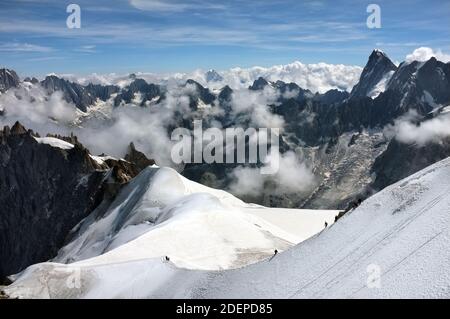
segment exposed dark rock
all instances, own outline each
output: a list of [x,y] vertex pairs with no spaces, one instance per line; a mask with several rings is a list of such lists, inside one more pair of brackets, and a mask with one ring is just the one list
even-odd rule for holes
[[[72,149],[63,149],[40,143],[36,139],[37,134],[25,129],[18,121],[12,128],[5,126],[0,132],[0,278],[18,272],[31,264],[45,261],[55,256],[59,248],[63,245],[70,230],[98,206],[102,201],[112,199],[123,184],[127,182],[141,170],[138,166],[127,161],[110,159],[101,164],[92,158],[88,151],[73,135],[69,137],[53,136],[74,144]],[[143,160],[135,150],[131,158],[141,165]]]
[[134,143],[130,143],[127,153],[125,157],[125,160],[135,164],[139,171],[143,170],[147,167],[155,164],[155,161],[146,157],[145,154],[135,149]]
[[186,82],[185,86],[192,86],[196,89],[192,92],[188,94],[190,99],[190,108],[194,110],[198,109],[199,101],[200,100],[206,105],[210,105],[216,100],[216,96],[210,92],[210,90],[204,87],[200,84],[192,79],[188,79]]
[[34,84],[40,83],[39,82],[39,80],[34,77],[30,78],[31,77],[26,77],[24,80],[24,82],[28,82]]
[[349,98],[350,94],[346,91],[341,91],[336,89],[332,89],[322,94],[316,93],[316,94],[313,99],[327,105],[343,103],[342,102]]
[[104,101],[108,100],[111,96],[112,94],[117,93],[118,93],[120,89],[118,86],[112,85],[102,85],[89,83],[89,84],[85,87],[88,93],[95,97],[100,99],[100,100]]
[[426,167],[431,165],[450,156],[450,138],[446,138],[438,143],[432,142],[422,146],[415,144],[406,144],[393,139],[384,153],[377,158],[371,170],[376,176],[375,180],[372,187],[378,191],[419,171]]
[[42,82],[41,80],[41,85],[45,88],[48,94],[52,94],[58,91],[62,93],[64,100],[69,103],[73,103],[76,107],[85,112],[89,106],[95,103],[96,97],[91,94],[81,85],[77,83],[73,83],[66,80],[53,75],[51,75],[46,77]]
[[219,82],[223,80],[223,78],[217,71],[213,70],[210,70],[206,72],[205,77],[207,82]]
[[140,105],[145,107],[145,103],[163,95],[164,91],[159,85],[147,83],[144,79],[136,79],[120,93],[115,97],[114,101],[114,105],[118,106],[122,103],[131,103],[137,93],[141,93],[141,98],[142,100]]
[[4,93],[5,92],[9,89],[13,87],[18,87],[20,82],[19,78],[15,71],[3,68],[1,69],[0,70],[0,92]]
[[257,91],[258,90],[262,90],[267,86],[269,85],[269,82],[262,77],[260,77],[256,80],[255,80],[251,86],[249,86],[249,90]]
[[382,52],[378,50],[374,50],[370,56],[368,61],[360,77],[359,82],[355,85],[350,94],[350,98],[359,98],[368,96],[378,83],[390,72],[396,71],[398,69],[387,56]]

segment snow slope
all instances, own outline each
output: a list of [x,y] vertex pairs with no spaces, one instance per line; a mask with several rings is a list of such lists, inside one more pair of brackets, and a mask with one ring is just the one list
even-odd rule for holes
[[74,145],[63,140],[57,138],[51,137],[44,137],[40,138],[35,138],[36,141],[41,144],[47,144],[53,147],[64,149],[66,150],[71,149],[75,146]]
[[386,87],[395,71],[389,71],[391,72],[387,72],[381,79],[372,89],[368,94],[368,97],[374,99],[380,95],[381,93],[385,92],[386,88]]
[[311,236],[323,229],[325,220],[331,225],[338,211],[309,211],[273,209],[245,203],[225,191],[213,189],[188,180],[170,168],[152,167],[147,168],[128,184],[124,187],[106,211],[101,206],[76,227],[72,241],[60,250],[59,255],[52,261],[62,263],[74,263],[81,265],[105,265],[157,257],[170,256],[171,262],[180,267],[194,269],[214,270],[234,268],[244,266],[272,256],[275,249],[282,251]]
[[[81,223],[77,236],[72,242],[62,249],[54,261],[63,262],[78,262],[91,265],[115,263],[154,257],[170,256],[172,262],[181,267],[195,269],[208,269],[213,270],[239,267],[262,259],[273,254],[274,249],[281,251],[313,235],[323,228],[324,222],[332,223],[337,211],[310,212],[298,212],[297,216],[290,216],[289,225],[301,224],[296,228],[295,226],[286,231],[269,220],[271,215],[283,216],[284,210],[268,209],[260,206],[247,204],[226,192],[209,188],[186,179],[170,168],[157,168],[149,167],[123,189],[104,215],[99,217],[97,212]],[[308,217],[312,217],[310,223]]]
[[5,290],[11,296],[27,297],[118,298],[122,297],[137,298],[182,298],[359,298],[450,298],[450,171],[450,157],[389,187],[370,198],[357,209],[341,218],[336,224],[311,238],[273,258],[243,268],[223,271],[206,271],[178,269],[170,262],[163,262],[158,258],[153,258],[100,264],[93,262],[78,263],[69,265],[46,263],[31,266],[18,277],[17,281]]

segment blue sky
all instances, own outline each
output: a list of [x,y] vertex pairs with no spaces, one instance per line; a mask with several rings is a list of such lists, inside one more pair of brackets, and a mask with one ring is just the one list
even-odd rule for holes
[[[373,48],[381,48],[395,61],[402,61],[406,54],[423,45],[450,53],[450,0],[365,1],[353,0],[332,1],[310,0],[223,1],[197,0],[190,1],[138,0],[63,1],[59,0],[2,0],[0,10],[0,65],[15,69],[22,75],[42,75],[53,72],[79,74],[97,73],[160,72],[188,71],[199,68],[220,70],[232,67],[266,66],[289,63],[296,60],[306,63],[326,62],[359,65],[363,66]],[[376,3],[381,7],[382,29],[368,29],[366,25],[367,14],[366,9],[369,3]],[[66,25],[66,6],[76,2],[81,8],[81,29],[68,29]]]

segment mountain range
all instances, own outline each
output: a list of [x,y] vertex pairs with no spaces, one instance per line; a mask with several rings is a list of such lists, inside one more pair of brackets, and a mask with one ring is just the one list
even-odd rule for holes
[[[338,210],[348,211],[359,202],[419,171],[450,156],[450,139],[448,134],[426,129],[430,123],[440,123],[440,129],[448,123],[450,99],[450,63],[443,63],[434,58],[424,62],[412,61],[395,65],[383,51],[373,50],[358,82],[350,92],[334,89],[321,93],[302,88],[297,84],[258,78],[246,89],[238,89],[227,85],[219,89],[206,87],[193,80],[170,83],[150,83],[131,74],[126,85],[80,84],[52,74],[41,80],[25,78],[22,82],[13,70],[0,69],[0,123],[16,123],[11,127],[6,125],[0,133],[0,278],[19,272],[30,265],[60,256],[59,262],[71,262],[85,258],[94,258],[140,236],[145,230],[171,218],[175,209],[172,201],[151,202],[157,191],[146,193],[154,174],[148,167],[153,165],[168,166],[159,162],[161,148],[151,152],[141,149],[144,145],[166,144],[155,139],[144,140],[127,140],[120,157],[91,153],[85,145],[91,142],[89,134],[83,135],[84,130],[105,135],[110,124],[118,121],[114,114],[126,114],[136,110],[164,124],[161,140],[177,127],[192,129],[193,121],[200,118],[206,127],[280,127],[280,156],[286,159],[295,158],[305,164],[313,179],[294,173],[300,164],[282,167],[283,174],[262,180],[256,192],[235,181],[243,170],[256,168],[262,164],[250,165],[215,163],[193,163],[175,167],[182,176],[170,171],[159,178],[155,190],[166,182],[184,185],[184,189],[207,187],[226,190],[238,197],[232,200],[238,219],[249,220],[240,212],[251,210],[241,200],[271,207]],[[46,122],[64,132],[76,131],[78,135],[50,134],[42,138],[36,130],[43,127],[42,122],[33,122],[35,114],[18,113],[22,104],[38,105],[39,113],[44,115],[54,96],[59,96],[73,111],[74,117],[63,121],[50,114],[44,116]],[[278,244],[284,249],[298,243],[268,226],[270,244],[253,253],[260,257],[268,256],[271,247]],[[179,207],[195,207],[200,203],[216,204],[226,210],[230,202],[218,204],[213,197],[195,201],[196,192],[179,193]],[[114,216],[119,208],[123,213],[102,227],[89,230],[95,222],[106,216]],[[211,70],[205,75],[210,83],[224,80],[219,72]],[[226,258],[234,258],[249,247],[236,245]],[[121,124],[118,135],[126,135],[125,130],[141,130]],[[130,225],[140,225],[135,233],[124,229]],[[408,138],[409,134],[422,136],[420,142]],[[61,247],[77,248],[62,255]],[[248,230],[260,237],[261,232],[251,226]],[[247,254],[235,264],[246,264]],[[185,266],[191,262],[180,257],[180,264]],[[214,197],[229,196],[213,192]],[[16,120],[25,120],[27,128]],[[213,267],[226,267],[228,262]],[[202,185],[194,187],[194,181]]]

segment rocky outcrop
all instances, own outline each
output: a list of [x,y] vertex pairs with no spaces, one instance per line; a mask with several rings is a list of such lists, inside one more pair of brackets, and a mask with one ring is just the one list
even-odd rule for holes
[[7,91],[9,89],[13,87],[18,87],[20,82],[19,78],[15,71],[3,68],[4,69],[0,69],[0,92],[3,93]]
[[31,77],[26,77],[24,80],[24,82],[28,82],[34,84],[38,84],[39,82],[39,80],[38,79],[34,77],[30,78]]
[[98,99],[105,101],[110,98],[111,95],[119,91],[119,87],[112,85],[103,86],[101,85],[88,84],[87,86],[65,80],[54,75],[49,75],[41,82],[41,86],[45,88],[48,94],[52,94],[55,92],[61,92],[63,97],[68,103],[72,103],[83,112],[87,111],[88,107],[92,106],[96,101]]
[[85,112],[88,106],[94,104],[96,97],[92,95],[81,85],[77,83],[73,83],[66,80],[53,75],[47,77],[41,82],[41,86],[45,88],[48,94],[52,94],[55,92],[61,92],[64,99],[66,101],[73,104],[82,111]]
[[253,84],[247,89],[254,91],[263,90],[265,87],[269,85],[269,82],[265,79],[263,77],[259,77],[258,79],[253,82]]
[[145,106],[147,102],[151,101],[162,96],[164,92],[160,86],[155,84],[149,83],[142,79],[135,79],[132,83],[123,89],[114,99],[114,105],[118,106],[122,103],[131,103],[133,99],[135,99],[137,94],[141,95],[140,96],[140,106]]
[[[359,98],[369,96],[371,96],[376,86],[386,77],[393,74],[392,73],[398,69],[386,55],[385,53],[379,50],[374,50],[370,56],[368,61],[360,77],[359,82],[355,85],[350,94],[350,98]],[[386,84],[389,79],[385,79]]]
[[7,125],[0,132],[0,278],[19,272],[30,264],[45,261],[55,256],[58,250],[64,243],[71,229],[92,212],[101,202],[111,200],[122,186],[139,173],[146,160],[136,150],[127,158],[137,161],[137,165],[129,161],[117,160],[111,158],[99,163],[73,135],[68,137],[52,136],[73,144],[73,148],[60,148],[47,144],[44,140],[36,138],[37,134],[17,123],[10,129]]
[[205,78],[207,82],[218,82],[223,81],[223,77],[216,71],[214,70],[210,70],[205,73]]
[[381,190],[388,186],[397,182],[433,164],[450,156],[450,138],[446,138],[439,142],[431,142],[421,146],[413,143],[407,144],[398,141],[394,139],[390,142],[386,151],[376,159],[371,171],[376,177],[372,185],[373,188],[377,191]]
[[134,164],[139,171],[140,171],[147,167],[155,164],[155,161],[146,157],[144,153],[141,152],[136,149],[134,144],[135,143],[131,142],[128,148],[128,151],[125,157],[125,160]]

